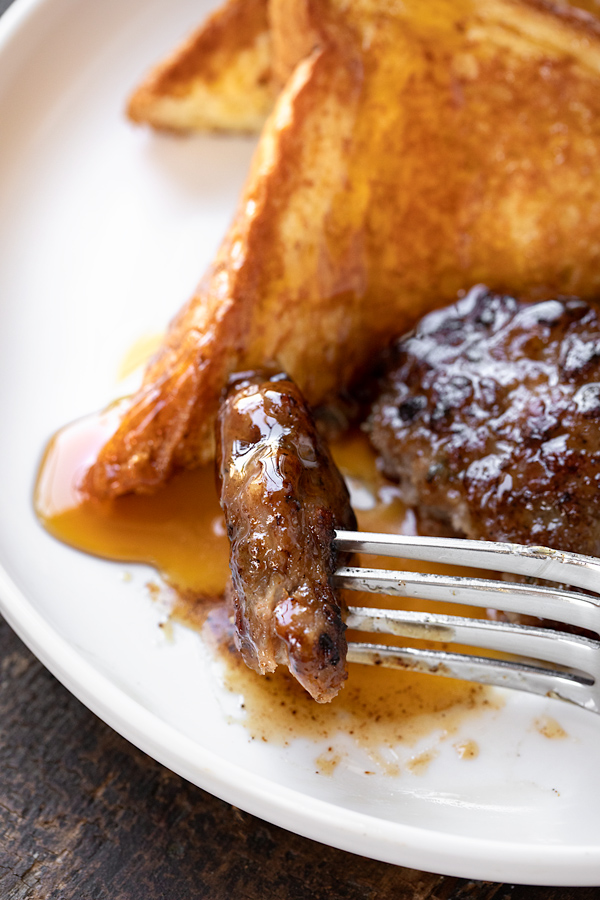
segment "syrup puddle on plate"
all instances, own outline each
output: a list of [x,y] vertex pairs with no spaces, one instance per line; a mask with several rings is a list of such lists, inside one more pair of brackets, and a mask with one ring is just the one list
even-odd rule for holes
[[[274,675],[260,676],[246,668],[234,647],[230,617],[222,598],[228,576],[229,549],[212,466],[175,474],[164,488],[151,495],[129,495],[107,501],[83,499],[76,486],[119,420],[119,403],[104,412],[78,421],[59,431],[47,447],[35,489],[35,510],[45,529],[57,539],[84,552],[117,561],[150,564],[160,572],[174,598],[170,617],[198,630],[224,663],[224,686],[242,697],[239,719],[247,728],[250,739],[286,745],[300,737],[329,745],[316,764],[321,773],[333,774],[343,755],[336,745],[336,735],[346,735],[369,755],[378,771],[397,776],[399,767],[386,751],[400,744],[411,746],[437,731],[446,739],[456,734],[467,718],[501,703],[495,691],[479,685],[416,673],[349,664],[349,678],[337,698],[330,704],[316,704],[282,667]],[[334,457],[352,489],[360,529],[368,531],[405,532],[413,527],[412,515],[401,505],[394,488],[377,473],[374,456],[365,437],[358,432],[333,445]],[[352,592],[348,599],[358,606],[391,606],[399,600]],[[367,564],[416,570],[419,563],[370,557]],[[436,604],[436,610],[460,615],[461,608],[451,604]],[[425,771],[430,758],[413,761],[412,772]],[[449,566],[427,565],[428,571],[449,572]],[[427,604],[410,600],[412,609],[427,609]],[[422,642],[407,642],[415,646],[428,646]]]

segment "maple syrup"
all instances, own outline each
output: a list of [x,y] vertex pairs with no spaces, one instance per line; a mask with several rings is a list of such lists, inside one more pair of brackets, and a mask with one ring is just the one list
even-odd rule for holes
[[[349,678],[339,696],[330,704],[317,705],[282,667],[273,675],[260,676],[246,668],[233,647],[229,618],[220,603],[228,577],[229,549],[212,466],[176,473],[162,489],[147,495],[128,495],[104,501],[84,497],[78,487],[86,470],[119,421],[119,403],[102,413],[84,418],[59,431],[47,446],[35,489],[35,511],[48,532],[60,540],[87,553],[118,561],[146,563],[155,567],[179,595],[173,612],[179,620],[202,629],[203,635],[227,660],[225,679],[228,688],[243,695],[244,722],[253,738],[287,743],[297,736],[331,740],[343,732],[369,753],[379,770],[396,775],[396,763],[387,762],[380,748],[413,742],[437,729],[450,737],[469,713],[491,704],[490,691],[478,685],[415,673],[349,665]],[[401,504],[395,487],[381,478],[366,437],[356,432],[333,445],[334,459],[349,482],[360,530],[408,533],[415,526],[410,512]],[[393,606],[399,599],[352,593],[351,600],[358,605]],[[369,558],[368,564],[414,570],[420,567],[415,561]],[[323,771],[333,771],[341,755],[335,748],[322,765]],[[428,565],[428,571],[449,572],[448,567]],[[455,615],[460,608],[444,604],[444,612]],[[411,609],[424,609],[427,605],[411,599]]]
[[47,530],[64,543],[91,554],[119,561],[146,563],[155,567],[169,583],[187,593],[216,599],[222,595],[227,580],[229,551],[223,518],[216,492],[213,466],[176,473],[165,488],[152,494],[127,495],[116,499],[102,500],[83,497],[78,485],[103,444],[113,432],[119,419],[120,405],[116,404],[105,412],[78,420],[57,433],[47,446],[37,481],[34,500],[37,515]]

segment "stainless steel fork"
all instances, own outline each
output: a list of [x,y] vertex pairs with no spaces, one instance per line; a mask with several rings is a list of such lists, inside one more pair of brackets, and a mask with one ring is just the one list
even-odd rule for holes
[[[336,544],[339,551],[413,559],[490,570],[558,583],[556,588],[525,583],[357,567],[340,567],[333,575],[338,586],[350,590],[464,604],[552,620],[600,635],[600,559],[534,546],[468,540],[337,531]],[[568,701],[590,711],[600,713],[600,640],[559,630],[500,621],[350,606],[346,622],[349,629],[470,646],[508,654],[519,659],[501,659],[437,650],[375,644],[351,640],[347,659],[352,662],[414,670],[530,692]]]

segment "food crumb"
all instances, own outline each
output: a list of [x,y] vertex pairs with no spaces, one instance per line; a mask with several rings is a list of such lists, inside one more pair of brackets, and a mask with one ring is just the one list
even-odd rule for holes
[[561,739],[565,738],[569,735],[556,720],[550,717],[542,717],[535,720],[534,724],[537,731],[545,737],[549,739]]
[[159,599],[160,595],[160,586],[156,582],[150,581],[146,583],[146,588],[152,600],[155,601]]
[[161,620],[158,624],[158,626],[161,630],[167,641],[174,642],[175,634],[172,622],[168,619],[165,620]]
[[333,775],[334,771],[342,760],[342,754],[336,751],[333,747],[329,747],[328,749],[318,756],[315,762],[317,767],[317,774],[329,776]]
[[474,740],[465,740],[454,745],[459,757],[462,759],[474,759],[478,757],[479,753],[479,746]]
[[430,764],[437,756],[437,751],[433,750],[428,750],[412,757],[407,763],[407,767],[413,774],[418,775],[424,774]]

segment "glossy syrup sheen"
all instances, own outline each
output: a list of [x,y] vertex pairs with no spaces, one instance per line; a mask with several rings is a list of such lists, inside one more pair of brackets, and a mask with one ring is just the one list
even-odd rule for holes
[[78,489],[79,481],[114,427],[120,410],[117,405],[103,413],[79,420],[58,432],[47,448],[38,477],[35,494],[35,508],[40,519],[49,532],[63,542],[91,554],[119,561],[147,563],[157,568],[171,585],[205,597],[215,597],[223,593],[228,571],[228,548],[223,519],[216,492],[213,467],[175,474],[165,489],[149,495],[130,495],[108,501],[84,500]]
[[[113,428],[120,412],[118,406],[74,423],[55,435],[44,456],[35,491],[35,509],[44,526],[56,538],[87,553],[119,561],[150,563],[177,592],[173,617],[199,629],[225,662],[225,685],[242,696],[240,717],[254,739],[273,740],[284,744],[301,735],[333,743],[319,761],[320,771],[331,773],[344,754],[336,748],[336,735],[345,734],[367,751],[375,769],[396,775],[397,765],[382,749],[413,742],[436,729],[449,738],[468,715],[492,703],[493,692],[476,685],[414,673],[350,665],[348,682],[332,704],[317,705],[282,668],[272,676],[259,676],[244,666],[234,648],[229,615],[220,599],[227,581],[229,549],[212,466],[175,474],[164,489],[150,495],[131,495],[104,502],[83,499],[76,485]],[[365,438],[357,433],[338,442],[333,448],[337,463],[353,489],[360,530],[395,532],[411,530],[411,515],[398,500],[394,486],[385,482],[377,472],[374,457]],[[399,600],[364,594],[351,594],[348,601],[360,605],[391,606]],[[367,564],[418,570],[414,561],[369,558]],[[447,572],[449,567],[427,565],[428,571]],[[426,608],[426,604],[410,600],[411,609]],[[455,613],[461,608],[444,604],[444,612]],[[413,770],[425,768],[424,759]]]

